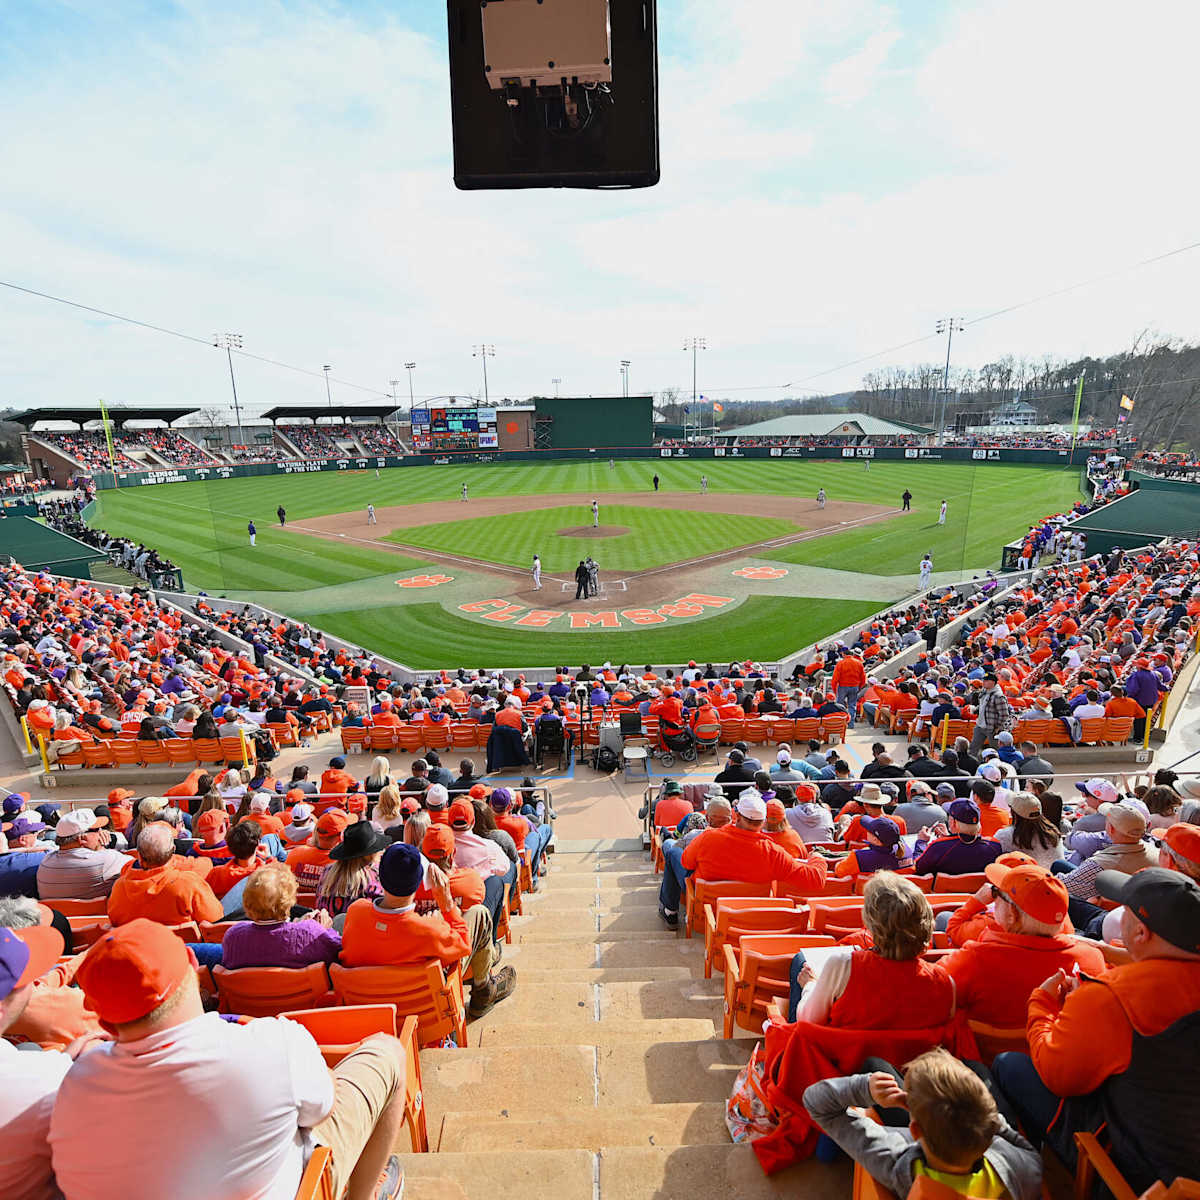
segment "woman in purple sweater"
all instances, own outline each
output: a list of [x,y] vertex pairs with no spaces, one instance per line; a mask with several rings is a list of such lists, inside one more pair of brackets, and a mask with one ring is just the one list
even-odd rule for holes
[[222,946],[224,966],[229,969],[249,967],[279,967],[300,968],[317,962],[330,963],[337,959],[341,946],[341,936],[330,927],[331,921],[327,913],[318,911],[310,918],[292,921],[290,916],[298,891],[296,877],[284,865],[270,864],[257,871],[245,885],[241,904],[249,920],[236,923],[226,934]]

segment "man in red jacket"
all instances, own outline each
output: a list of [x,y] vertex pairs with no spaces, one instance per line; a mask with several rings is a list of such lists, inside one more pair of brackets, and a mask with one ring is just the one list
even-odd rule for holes
[[[729,880],[764,883],[779,881],[799,891],[814,895],[822,889],[828,876],[826,860],[815,853],[803,861],[796,859],[762,830],[767,816],[765,801],[754,787],[742,791],[735,804],[735,821],[729,825],[704,831],[684,848],[681,860],[683,868],[703,880]],[[670,928],[677,927],[679,913],[660,906],[660,914]]]
[[1024,1028],[1030,995],[1043,979],[1060,969],[1072,973],[1077,968],[1091,976],[1101,976],[1106,969],[1105,958],[1095,943],[1062,932],[1069,899],[1061,879],[1034,863],[1012,867],[995,862],[985,868],[994,903],[995,928],[986,929],[941,963],[955,981],[959,1006],[970,1018],[1006,1029]]
[[1058,971],[1032,992],[1026,1031],[1031,1054],[1008,1053],[997,1056],[992,1069],[996,1086],[1012,1106],[1031,1142],[1047,1140],[1070,1168],[1075,1160],[1074,1132],[1105,1127],[1113,1159],[1136,1195],[1157,1181],[1195,1175],[1195,1080],[1200,1069],[1200,884],[1180,873],[1151,866],[1131,875],[1115,871],[1101,871],[1095,882],[1099,895],[1124,905],[1120,934],[1130,960],[1096,979]]
[[830,681],[830,686],[834,691],[837,703],[844,704],[849,714],[848,728],[854,728],[859,696],[867,688],[867,679],[862,659],[862,650],[856,647],[851,652],[844,655],[839,659],[833,670]]

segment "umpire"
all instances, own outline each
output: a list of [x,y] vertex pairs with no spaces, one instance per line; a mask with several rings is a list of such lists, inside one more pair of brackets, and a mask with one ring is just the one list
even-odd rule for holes
[[575,577],[577,585],[576,599],[585,598],[588,593],[589,572],[585,564],[581,559],[575,573]]

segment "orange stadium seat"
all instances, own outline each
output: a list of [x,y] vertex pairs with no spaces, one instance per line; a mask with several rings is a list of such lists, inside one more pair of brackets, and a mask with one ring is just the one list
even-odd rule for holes
[[219,1012],[254,1017],[277,1016],[290,1010],[323,1007],[335,1002],[329,987],[329,979],[324,963],[315,963],[303,968],[270,968],[256,967],[231,970],[219,965],[211,969],[218,990]]
[[295,1196],[295,1200],[337,1200],[333,1191],[332,1152],[327,1146],[314,1146]]
[[789,743],[794,739],[796,721],[789,718],[777,718],[767,722],[769,743],[777,745],[784,743]]
[[821,735],[821,719],[816,717],[794,719],[792,738],[794,743],[806,742],[812,739],[818,739]]
[[1132,737],[1133,717],[1107,717],[1105,721],[1103,740],[1116,745],[1122,745]]
[[342,725],[340,729],[340,735],[342,747],[345,753],[352,753],[354,747],[364,748],[369,739],[369,731],[364,727],[349,727]]
[[398,966],[376,966],[347,968],[335,963],[329,969],[338,1003],[345,1005],[393,1003],[400,1015],[418,1017],[417,1038],[421,1046],[432,1045],[453,1034],[460,1048],[466,1046],[466,1013],[460,964],[445,974],[438,960],[432,959],[425,962]]
[[714,968],[724,970],[723,946],[727,944],[736,947],[744,935],[751,933],[801,933],[807,929],[808,913],[806,908],[797,906],[795,899],[784,897],[723,897],[714,904],[704,904],[705,932],[705,961],[704,978],[710,978]]
[[761,745],[768,742],[768,728],[770,723],[763,718],[750,717],[746,719],[744,730],[744,740],[752,744]]
[[746,722],[741,718],[724,720],[721,723],[721,743],[726,744],[731,744],[744,739]]
[[822,732],[824,740],[828,742],[839,741],[844,741],[849,719],[847,715],[831,714],[828,716],[820,719]]
[[383,726],[372,726],[369,730],[368,745],[372,751],[386,753],[397,747],[397,727],[385,725]]
[[713,904],[722,897],[768,897],[773,895],[773,885],[769,883],[757,883],[725,880],[709,881],[698,879],[694,875],[687,878],[685,921],[681,923],[686,937],[690,938],[693,933],[699,933],[703,927],[705,904]]
[[442,722],[438,724],[427,724],[424,728],[424,748],[438,750],[449,749],[452,744],[451,728],[449,722]]
[[794,954],[805,948],[834,946],[836,941],[832,937],[808,933],[792,934],[748,935],[743,937],[737,950],[728,943],[721,948],[724,961],[724,1014],[723,1037],[732,1038],[736,1027],[760,1034],[769,1001],[788,997],[790,991],[789,972]]
[[[401,725],[395,729],[395,739],[388,745],[397,747],[402,752],[415,754],[423,747],[423,732],[421,726],[409,725]],[[371,746],[376,749],[374,741]]]
[[451,741],[453,748],[468,749],[475,749],[477,739],[476,722],[467,723],[457,722],[450,725]]
[[162,742],[167,754],[168,762],[173,765],[184,766],[190,766],[195,765],[197,761],[194,747],[191,738],[172,738]]

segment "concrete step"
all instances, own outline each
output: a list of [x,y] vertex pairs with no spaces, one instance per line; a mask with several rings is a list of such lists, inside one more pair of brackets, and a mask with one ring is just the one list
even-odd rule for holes
[[844,1200],[851,1192],[852,1172],[848,1159],[832,1166],[811,1159],[773,1176],[765,1176],[749,1144],[701,1145],[638,1147],[618,1145],[607,1146],[600,1155],[599,1200],[694,1200],[700,1196],[734,1197],[738,1200],[772,1200],[802,1196],[805,1200]]
[[557,853],[551,856],[551,874],[588,873],[611,874],[638,873],[649,867],[650,860],[648,854],[637,852],[603,852],[596,854],[571,854]]
[[615,1019],[600,1022],[560,1021],[556,1013],[543,1014],[539,1023],[491,1021],[492,1016],[501,1012],[501,1005],[480,1020],[468,1026],[468,1045],[486,1049],[493,1046],[529,1047],[535,1054],[538,1047],[578,1042],[601,1047],[630,1042],[645,1043],[670,1042],[674,1043],[699,1042],[713,1039],[719,1032],[715,1019],[673,1018],[657,1020]]
[[721,980],[690,979],[686,981],[669,980],[663,981],[611,982],[597,987],[601,1018],[606,1023],[612,1020],[657,1020],[682,1017],[720,1020],[723,1009],[723,989]]
[[570,1044],[515,1048],[498,1045],[484,1049],[470,1048],[420,1051],[424,1093],[431,1131],[447,1110],[461,1111],[468,1101],[473,1111],[498,1117],[502,1110],[528,1107],[529,1098],[535,1097],[547,1113],[560,1113],[595,1105],[597,1049],[590,1044]]
[[513,918],[512,925],[514,936],[519,932],[523,941],[528,933],[544,938],[563,936],[573,937],[603,935],[606,940],[619,940],[612,935],[629,934],[640,936],[646,933],[676,935],[665,924],[654,908],[639,908],[626,911],[601,912],[589,908],[572,911],[540,911],[535,915]]
[[737,1072],[748,1060],[754,1042],[741,1039],[714,1039],[704,1041],[672,1042],[659,1041],[644,1043],[623,1041],[599,1047],[598,1054],[599,1085],[598,1100],[600,1106],[624,1109],[649,1104],[706,1101],[723,1101],[728,1098]]
[[520,942],[505,947],[504,962],[510,962],[520,971],[523,965],[541,968],[626,968],[672,966],[685,966],[699,975],[703,968],[703,943],[697,939],[686,940],[670,935],[636,935],[632,938],[612,940],[595,935],[591,939],[579,935],[537,940],[531,925],[528,940],[522,933]]
[[553,1193],[555,1200],[593,1200],[597,1161],[593,1152],[577,1149],[526,1150],[519,1154],[498,1154],[490,1152],[467,1152],[400,1156],[405,1175],[405,1200],[524,1200]]
[[715,1102],[648,1105],[624,1113],[605,1109],[582,1110],[550,1115],[540,1110],[508,1110],[507,1116],[484,1118],[472,1111],[446,1113],[443,1120],[439,1142],[431,1131],[431,1140],[441,1152],[470,1151],[522,1152],[535,1149],[579,1149],[596,1151],[617,1146],[672,1146],[709,1144],[728,1145],[724,1103]]
[[635,983],[659,981],[680,981],[692,979],[692,971],[686,966],[590,967],[575,968],[571,967],[532,967],[525,964],[543,961],[542,947],[524,947],[524,957],[509,957],[510,951],[523,949],[515,945],[506,949],[506,961],[510,961],[519,970],[519,984],[571,982],[596,983]]

